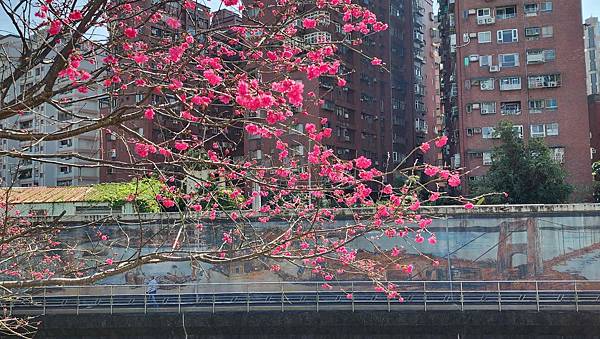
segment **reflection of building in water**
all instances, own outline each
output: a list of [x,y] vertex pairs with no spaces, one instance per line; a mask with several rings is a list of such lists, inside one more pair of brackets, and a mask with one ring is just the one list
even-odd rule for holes
[[[533,218],[529,218],[525,220],[509,221],[502,222],[499,226],[499,237],[497,257],[497,273],[501,276],[507,278],[514,278],[535,277],[543,274],[543,262],[541,254],[540,239],[537,225]],[[516,243],[513,240],[513,234],[522,232],[526,232],[526,242]]]

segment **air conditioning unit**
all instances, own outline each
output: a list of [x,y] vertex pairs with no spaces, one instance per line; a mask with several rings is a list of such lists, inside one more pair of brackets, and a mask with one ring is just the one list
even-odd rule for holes
[[474,103],[473,105],[472,103],[472,108],[475,110],[479,110],[480,108],[480,104],[478,103]]
[[471,62],[475,62],[479,60],[479,55],[469,55],[469,59]]
[[533,54],[527,55],[527,62],[530,63],[541,63],[545,62],[545,60],[544,55],[540,53],[541,54]]
[[470,38],[477,38],[477,33],[471,33],[469,34]]
[[493,89],[492,85],[486,82],[481,82],[480,85],[480,89],[483,90],[489,90]]
[[498,65],[491,65],[489,69],[489,71],[493,73],[501,71],[500,70],[500,66]]
[[477,128],[473,128],[473,133],[476,134],[480,134],[482,133],[482,129],[478,127]]
[[475,15],[477,13],[476,9],[469,9],[468,12],[469,15]]
[[488,24],[494,24],[495,22],[495,18],[493,17],[487,17],[489,18],[485,18],[485,23]]
[[473,132],[474,132],[472,128],[467,128],[466,132],[467,136],[473,136]]

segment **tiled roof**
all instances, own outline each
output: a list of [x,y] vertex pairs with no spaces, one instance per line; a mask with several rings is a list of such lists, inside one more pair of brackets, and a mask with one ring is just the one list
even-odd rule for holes
[[[71,187],[15,187],[9,190],[10,202],[13,203],[42,203],[65,202],[77,202],[88,201],[88,197],[93,190],[93,188],[88,186],[73,186]],[[0,192],[4,195],[0,199],[4,200],[7,189],[1,189]]]

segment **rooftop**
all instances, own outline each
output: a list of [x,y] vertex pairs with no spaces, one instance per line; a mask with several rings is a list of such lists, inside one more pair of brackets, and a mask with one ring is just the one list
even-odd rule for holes
[[6,192],[9,191],[9,199],[10,203],[44,203],[67,202],[76,202],[89,201],[91,195],[95,190],[89,186],[71,186],[69,187],[16,187],[9,189],[0,189],[0,192],[5,196]]

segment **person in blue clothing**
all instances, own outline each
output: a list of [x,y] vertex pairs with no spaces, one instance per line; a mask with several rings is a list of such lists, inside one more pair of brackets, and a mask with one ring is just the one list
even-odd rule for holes
[[147,293],[149,297],[150,304],[154,307],[158,307],[158,304],[155,297],[158,289],[158,283],[154,276],[152,276],[150,281],[148,282]]

